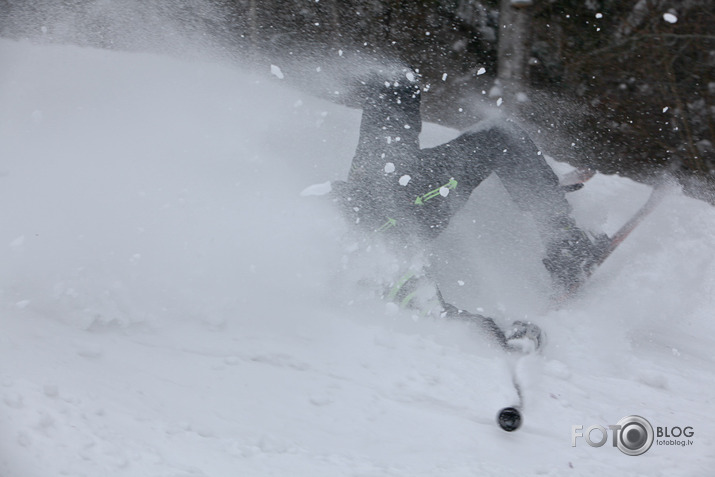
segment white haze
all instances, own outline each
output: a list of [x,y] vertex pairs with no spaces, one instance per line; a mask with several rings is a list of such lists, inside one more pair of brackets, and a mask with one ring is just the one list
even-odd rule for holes
[[[464,324],[421,319],[393,310],[363,291],[390,257],[368,253],[356,269],[344,269],[349,231],[327,196],[300,196],[308,186],[346,177],[356,144],[360,113],[291,89],[266,68],[264,76],[251,76],[235,65],[60,45],[0,40],[0,423],[0,476],[41,477],[58,475],[179,476],[293,475],[316,476],[630,475],[707,476],[715,463],[714,365],[715,211],[673,189],[667,199],[601,268],[579,298],[557,310],[549,308],[539,243],[527,217],[513,207],[497,178],[489,179],[443,237],[437,261],[447,297],[462,307],[485,310],[503,324],[526,317],[545,328],[549,342],[542,355],[523,358],[517,365],[526,403],[524,428],[512,435],[499,430],[493,420],[498,409],[516,401],[506,357]],[[630,458],[612,447],[571,446],[571,425],[609,425],[630,414],[644,415],[655,426],[693,426],[692,447],[656,445],[643,456]],[[613,233],[647,197],[650,188],[621,178],[598,175],[581,191],[569,196],[580,224]],[[425,146],[451,138],[456,132],[428,124],[422,137]],[[570,167],[554,163],[561,174]]]

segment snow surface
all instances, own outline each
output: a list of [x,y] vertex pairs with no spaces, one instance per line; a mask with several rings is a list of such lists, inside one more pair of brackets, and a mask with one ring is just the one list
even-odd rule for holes
[[[527,476],[709,476],[715,463],[714,370],[715,210],[675,191],[598,271],[579,298],[556,310],[547,306],[547,277],[539,262],[540,246],[528,219],[512,206],[498,180],[490,177],[440,240],[437,261],[448,300],[493,315],[502,324],[527,317],[547,330],[549,342],[542,355],[524,357],[515,364],[525,397],[525,423],[517,433],[504,433],[494,424],[497,410],[516,401],[507,358],[467,325],[417,318],[364,295],[361,285],[385,257],[367,253],[359,270],[345,270],[347,228],[327,197],[300,197],[307,186],[345,177],[357,140],[359,113],[291,90],[275,77],[252,78],[235,67],[154,56],[0,40],[0,398],[0,476],[7,477],[90,476]],[[655,445],[643,456],[629,457],[612,447],[571,446],[571,426],[610,425],[630,414],[644,415],[654,426],[693,426],[692,447]],[[650,188],[621,178],[598,175],[583,190],[570,195],[578,221],[592,229],[614,232],[647,197]],[[425,146],[453,136],[455,132],[427,125],[423,137]]]

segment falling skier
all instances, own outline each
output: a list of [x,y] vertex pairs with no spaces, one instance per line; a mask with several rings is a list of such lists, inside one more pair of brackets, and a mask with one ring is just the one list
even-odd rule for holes
[[417,74],[408,68],[389,74],[375,74],[363,85],[363,108],[358,145],[347,180],[333,185],[339,201],[351,221],[370,234],[378,232],[404,260],[407,271],[390,287],[387,298],[407,307],[437,310],[441,315],[473,322],[495,338],[501,346],[510,349],[530,338],[538,349],[542,341],[541,330],[531,323],[516,322],[506,333],[490,318],[460,310],[444,301],[435,283],[429,279],[429,267],[416,268],[409,261],[409,255],[422,249],[445,229],[454,215],[467,201],[474,189],[492,173],[496,173],[519,208],[531,213],[546,247],[545,266],[550,273],[557,290],[566,291],[583,281],[595,255],[594,246],[570,216],[571,210],[557,177],[526,133],[510,121],[494,120],[479,123],[453,140],[437,147],[421,149],[419,144],[421,88]]

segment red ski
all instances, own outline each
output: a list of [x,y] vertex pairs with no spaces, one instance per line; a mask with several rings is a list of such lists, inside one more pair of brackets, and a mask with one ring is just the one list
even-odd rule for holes
[[662,185],[658,185],[654,187],[649,198],[643,206],[612,236],[606,240],[600,254],[589,269],[588,277],[597,269],[630,234],[660,203],[666,195],[666,187]]

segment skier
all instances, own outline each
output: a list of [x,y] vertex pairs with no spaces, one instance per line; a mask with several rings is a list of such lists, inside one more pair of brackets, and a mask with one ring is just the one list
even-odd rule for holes
[[[377,232],[387,240],[399,254],[408,255],[415,250],[424,250],[427,244],[445,229],[454,215],[467,201],[473,190],[492,173],[496,173],[517,205],[532,214],[547,251],[543,263],[550,273],[556,288],[565,291],[582,281],[594,255],[593,244],[570,216],[571,209],[555,174],[525,132],[509,121],[491,120],[479,123],[453,140],[437,147],[421,149],[419,143],[421,128],[420,102],[421,90],[418,74],[406,68],[389,74],[376,74],[364,84],[364,101],[358,144],[347,180],[334,185],[340,204],[351,221],[370,234]],[[520,338],[529,338],[539,347],[542,340],[540,329],[531,323],[516,322],[505,334],[490,318],[460,310],[444,302],[438,289],[429,278],[429,267],[419,270],[413,266],[389,288],[388,298],[408,307],[437,309],[442,315],[477,323],[507,349]]]

